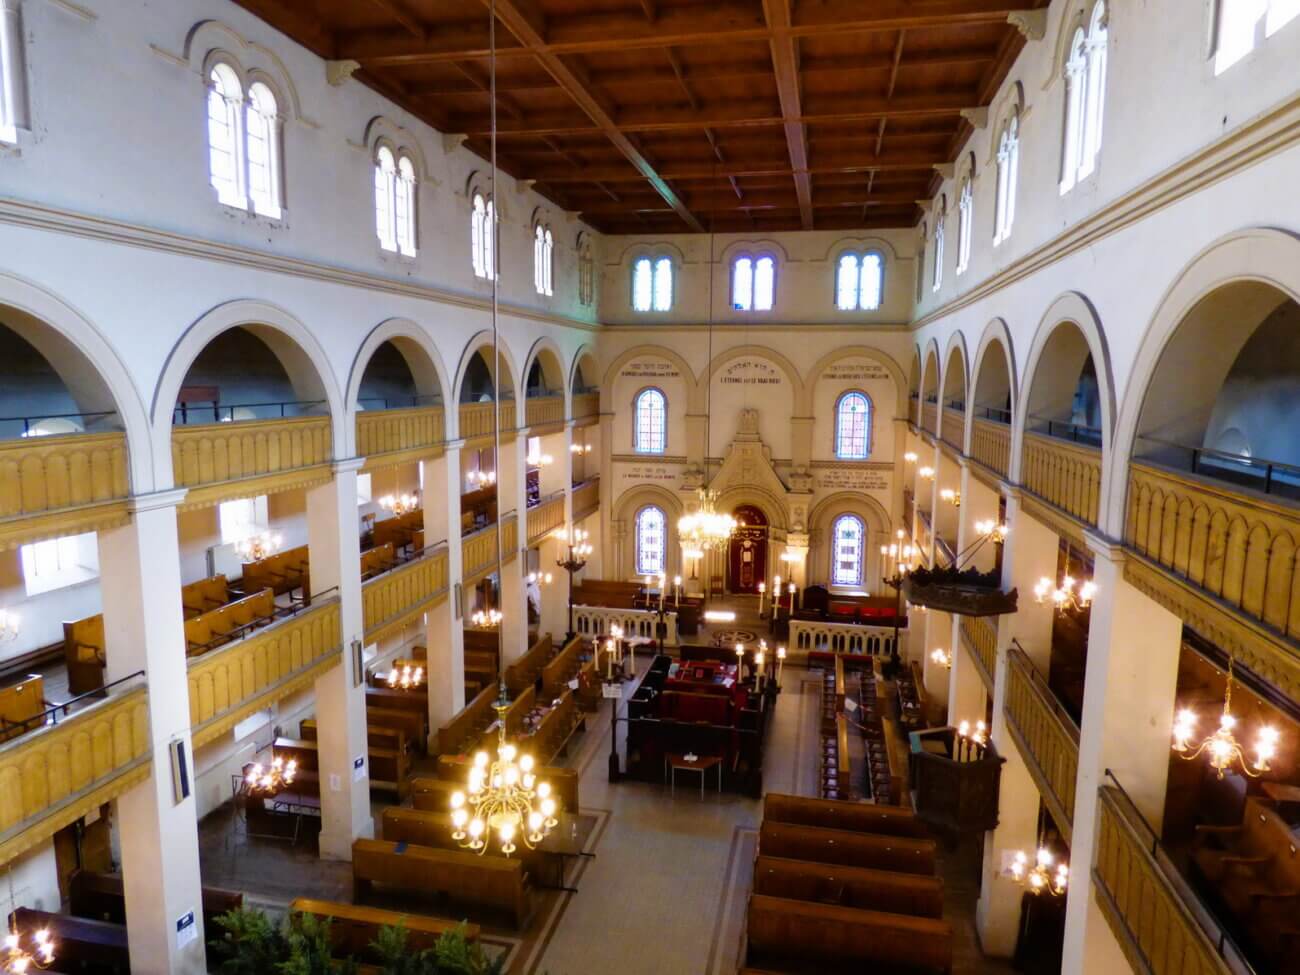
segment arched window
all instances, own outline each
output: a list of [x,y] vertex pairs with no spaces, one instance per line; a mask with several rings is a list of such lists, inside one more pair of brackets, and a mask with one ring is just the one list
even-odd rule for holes
[[545,292],[548,296],[553,294],[554,287],[553,283],[554,271],[553,236],[551,230],[547,228],[544,235],[544,258],[543,265],[545,273]]
[[666,515],[662,509],[653,505],[647,505],[638,511],[635,521],[635,571],[638,576],[652,575],[656,576],[666,572]]
[[579,242],[579,253],[578,257],[579,273],[579,283],[578,287],[580,303],[588,306],[594,303],[594,260],[590,238],[584,235]]
[[237,74],[227,63],[214,64],[209,75],[208,113],[208,131],[210,179],[221,203],[235,207],[246,207],[247,199],[244,184],[242,85]]
[[973,195],[972,178],[968,175],[962,182],[959,199],[958,215],[959,219],[958,238],[958,251],[956,267],[956,274],[963,274],[968,268],[971,255],[973,211]]
[[1064,194],[1093,172],[1101,145],[1108,43],[1107,11],[1104,0],[1100,0],[1093,8],[1086,32],[1082,25],[1076,29],[1071,41],[1065,69],[1066,95],[1065,127],[1060,192]]
[[397,155],[387,146],[380,146],[376,153],[374,169],[376,230],[382,249],[411,257],[416,255],[415,232],[415,168],[409,157],[404,154]]
[[836,306],[841,311],[864,310],[875,310],[879,308],[882,300],[883,272],[883,260],[881,254],[875,251],[870,251],[860,254],[848,252],[841,255],[836,266]]
[[1285,24],[1300,15],[1300,0],[1219,0],[1215,42],[1215,74],[1221,73],[1251,52],[1256,46],[1260,21],[1264,21],[1264,37],[1270,37]]
[[280,180],[278,105],[268,85],[256,81],[249,89],[249,98],[246,114],[249,197],[256,213],[275,219],[282,215]]
[[863,561],[866,536],[865,525],[861,519],[851,514],[844,514],[835,519],[832,529],[832,551],[831,582],[833,586],[860,587],[863,583]]
[[915,261],[915,300],[918,305],[923,300],[924,284],[924,272],[928,239],[926,227],[923,220],[920,227],[917,254]]
[[666,449],[666,398],[660,389],[651,387],[643,390],[636,397],[634,403],[634,449],[635,453],[662,454]]
[[399,155],[395,189],[396,236],[399,253],[413,258],[416,254],[416,178],[414,166],[409,156]]
[[539,222],[535,227],[534,236],[535,288],[538,294],[549,296],[553,294],[553,238],[550,229]]
[[757,257],[741,256],[734,259],[732,274],[732,293],[733,309],[740,311],[771,311],[774,302],[775,260],[771,255],[762,255]]
[[1018,114],[1013,113],[1004,126],[1000,137],[997,158],[997,179],[994,236],[995,246],[1008,238],[1014,221],[1018,174]]
[[472,263],[476,277],[492,280],[495,265],[493,250],[494,220],[493,200],[476,191],[472,198],[471,230]]
[[18,140],[18,129],[29,125],[26,108],[26,79],[23,64],[23,42],[19,12],[13,0],[0,0],[0,143],[16,144]]
[[836,405],[835,454],[838,459],[849,460],[865,460],[869,457],[871,444],[870,429],[870,399],[861,391],[850,391],[841,395]]
[[932,286],[932,291],[938,292],[942,284],[944,257],[944,226],[946,218],[946,202],[941,199],[940,206],[937,214],[934,235],[934,244]]
[[672,307],[673,293],[673,271],[671,259],[665,256],[656,258],[640,257],[633,262],[632,304],[635,311],[644,312],[654,311],[659,312],[669,311]]

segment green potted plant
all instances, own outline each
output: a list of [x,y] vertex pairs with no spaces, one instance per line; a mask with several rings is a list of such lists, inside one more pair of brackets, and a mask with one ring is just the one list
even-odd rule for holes
[[209,942],[214,957],[218,962],[217,971],[225,975],[262,975],[276,970],[289,954],[288,943],[282,931],[260,910],[240,907],[224,913],[216,919],[221,933]]

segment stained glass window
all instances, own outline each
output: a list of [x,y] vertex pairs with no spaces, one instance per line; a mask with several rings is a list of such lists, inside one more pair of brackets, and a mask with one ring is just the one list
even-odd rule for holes
[[845,514],[838,517],[833,524],[832,586],[861,586],[863,581],[863,554],[865,542],[865,526],[861,519],[854,515]]
[[666,398],[660,390],[653,388],[648,388],[641,391],[636,398],[634,412],[634,451],[639,453],[663,454],[666,448]]
[[836,455],[838,459],[864,460],[868,457],[870,446],[870,402],[863,393],[854,391],[843,394],[837,402],[836,413]]
[[636,516],[636,549],[635,554],[636,572],[637,576],[658,575],[665,572],[666,560],[666,517],[664,511],[656,506],[650,505],[641,509]]

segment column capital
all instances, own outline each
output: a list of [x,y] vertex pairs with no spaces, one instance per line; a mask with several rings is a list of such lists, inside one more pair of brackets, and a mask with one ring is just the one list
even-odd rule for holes
[[1085,544],[1094,554],[1118,567],[1123,565],[1128,559],[1128,554],[1119,541],[1112,539],[1096,529],[1085,529],[1083,533]]
[[151,511],[159,509],[178,506],[188,494],[188,488],[174,488],[166,490],[131,496],[128,500],[128,510],[133,514]]
[[446,440],[443,445],[444,452],[454,450],[458,451],[464,448],[466,441],[462,438]]
[[331,472],[335,475],[360,471],[367,461],[367,457],[354,457],[335,460],[331,465]]

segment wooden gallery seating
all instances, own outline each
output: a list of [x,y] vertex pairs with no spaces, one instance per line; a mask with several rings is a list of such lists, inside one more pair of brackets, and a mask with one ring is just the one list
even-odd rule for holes
[[1238,825],[1218,826],[1198,825],[1192,857],[1194,871],[1239,924],[1260,956],[1275,965],[1300,948],[1300,856],[1296,852],[1298,844],[1287,822],[1262,797],[1247,797],[1242,820]]
[[[401,798],[406,795],[411,768],[410,742],[403,729],[374,725],[367,723],[368,761],[371,788],[394,792]],[[318,728],[315,719],[305,719],[300,722],[300,740],[316,744],[318,740]]]
[[382,927],[403,927],[407,933],[407,948],[415,953],[433,948],[442,934],[460,928],[469,944],[478,943],[481,935],[479,925],[436,917],[392,911],[352,904],[296,897],[289,905],[289,916],[312,915],[318,918],[331,920],[330,932],[333,954],[336,959],[353,958],[359,962],[377,964],[379,960],[371,947]]
[[101,688],[104,683],[104,669],[106,665],[104,622],[101,614],[79,620],[63,622],[65,663],[69,681],[69,692],[75,696]]
[[952,969],[952,929],[942,918],[944,883],[935,875],[934,844],[910,809],[854,802],[832,801],[769,793],[764,800],[764,814],[747,919],[744,972],[853,973],[880,969],[950,973]]
[[390,570],[397,564],[397,560],[393,544],[389,542],[380,545],[378,544],[360,554],[360,573],[363,581],[367,580]]
[[531,912],[531,887],[523,864],[519,859],[483,856],[467,851],[441,849],[382,840],[357,839],[352,848],[354,899],[361,903],[370,896],[377,883],[384,888],[448,902],[466,910],[508,917],[517,930],[523,928]]
[[270,588],[263,588],[225,605],[184,621],[184,625],[187,647],[187,655],[192,656],[202,654],[246,635],[254,629],[268,624],[273,621],[275,614],[274,594]]
[[277,553],[260,560],[244,563],[242,567],[242,585],[245,590],[271,588],[276,595],[290,594],[297,589],[302,589],[304,601],[310,597],[309,548],[305,545]]
[[17,683],[0,689],[0,742],[7,741],[40,727],[47,704],[44,697],[44,679],[39,675],[29,675]]
[[376,547],[390,545],[394,551],[400,551],[409,545],[416,554],[424,548],[424,511],[420,508],[395,517],[374,521],[372,543]]
[[464,631],[463,641],[464,651],[464,671],[467,694],[467,699],[477,693],[482,687],[490,686],[495,690],[498,682],[499,666],[498,668],[499,651],[497,631],[491,630],[480,630],[470,629]]
[[[68,883],[69,911],[76,917],[125,925],[127,920],[123,879],[121,873],[100,873],[77,869],[70,875]],[[244,893],[205,886],[201,888],[202,911],[205,930],[215,937],[220,932],[215,920],[220,915],[244,905]]]
[[186,619],[191,618],[220,607],[231,601],[227,577],[223,573],[185,585],[181,589],[183,613]]

